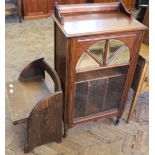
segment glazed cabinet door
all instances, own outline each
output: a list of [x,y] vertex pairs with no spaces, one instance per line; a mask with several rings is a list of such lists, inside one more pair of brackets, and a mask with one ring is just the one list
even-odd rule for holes
[[135,50],[135,45],[136,39],[138,35],[136,33],[130,34],[122,35],[101,36],[97,37],[93,36],[85,37],[81,37],[76,40],[76,45],[75,52],[71,51],[71,57],[75,60],[69,68],[73,71],[70,76],[75,77],[71,82],[69,92],[73,92],[72,97],[74,98],[70,98],[70,111],[72,111],[71,115],[69,116],[73,124],[78,124],[78,123],[94,119],[108,115],[113,115],[118,116],[122,112],[124,103],[123,98],[128,93],[131,83],[133,76],[134,69],[133,65],[136,61],[138,54],[137,50]]
[[48,10],[47,7],[48,9],[48,5],[47,0],[23,0],[24,14],[24,19],[29,19],[37,17],[39,18],[43,17],[47,14]]

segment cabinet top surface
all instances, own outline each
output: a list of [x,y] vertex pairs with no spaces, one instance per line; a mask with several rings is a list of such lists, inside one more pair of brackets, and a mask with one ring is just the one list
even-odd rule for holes
[[135,19],[127,16],[124,14],[119,12],[116,12],[112,13],[100,13],[90,14],[72,15],[64,16],[64,24],[61,24],[54,16],[54,19],[59,26],[66,35],[67,37],[82,36],[94,34],[100,34],[111,33],[128,31],[145,30],[146,28],[146,27]]

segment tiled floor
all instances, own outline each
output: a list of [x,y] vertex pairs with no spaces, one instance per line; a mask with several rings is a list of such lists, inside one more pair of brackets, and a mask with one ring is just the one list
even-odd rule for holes
[[[129,125],[125,123],[128,112],[129,106],[132,96],[132,90],[128,98],[128,103],[125,110],[124,114],[119,125],[115,126],[112,119],[100,120],[95,122],[91,122],[76,126],[70,130],[67,138],[62,140],[64,141],[61,144],[51,143],[39,147],[33,150],[32,155],[132,155],[148,155],[148,137],[149,131],[148,126],[149,122],[148,117],[148,92],[140,96],[138,102],[134,116]],[[15,22],[7,23],[6,26],[6,82],[14,80],[18,80],[17,79],[22,68],[28,63],[35,59],[42,57],[49,63],[53,66],[54,57],[53,46],[53,22],[51,18],[47,19],[30,21],[26,21],[22,23]],[[8,104],[7,97],[6,98],[6,155],[20,155],[24,154],[22,149],[24,145],[25,133],[26,126],[24,124],[17,126],[12,125]]]

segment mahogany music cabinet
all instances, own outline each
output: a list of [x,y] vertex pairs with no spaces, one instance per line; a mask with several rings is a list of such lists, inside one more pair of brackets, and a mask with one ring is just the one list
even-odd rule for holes
[[112,3],[77,4],[75,5],[56,5],[53,17],[54,21],[55,45],[55,68],[60,78],[64,94],[63,113],[63,117],[65,133],[66,134],[67,129],[71,128],[75,125],[80,123],[105,117],[117,116],[116,124],[118,124],[120,118],[123,113],[127,97],[131,84],[133,78],[143,34],[147,27],[135,20],[130,12],[129,13],[122,2],[114,2]]

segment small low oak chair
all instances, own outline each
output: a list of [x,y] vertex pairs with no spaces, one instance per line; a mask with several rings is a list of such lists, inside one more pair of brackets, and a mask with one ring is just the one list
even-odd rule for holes
[[[45,62],[43,58],[34,61],[24,68],[20,75],[18,80],[7,84],[7,91],[10,107],[13,123],[16,125],[25,122],[27,123],[27,130],[26,141],[24,151],[26,153],[30,152],[34,147],[54,141],[55,142],[62,142],[62,110],[63,94],[61,88],[60,80],[55,70],[54,70]],[[55,85],[55,92],[53,93],[50,92],[45,81],[45,70],[53,80]]]

